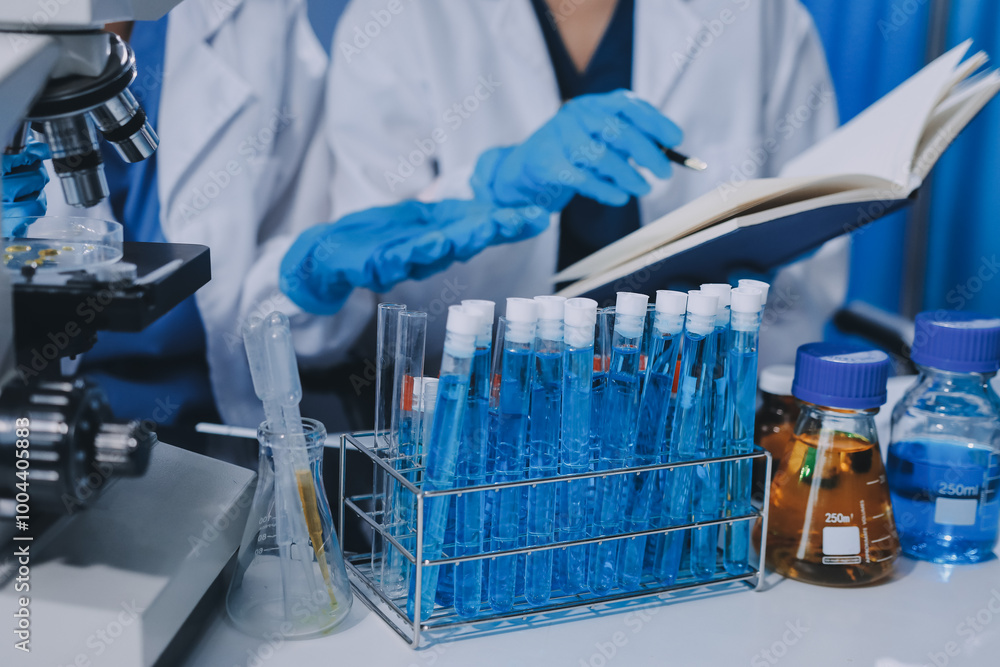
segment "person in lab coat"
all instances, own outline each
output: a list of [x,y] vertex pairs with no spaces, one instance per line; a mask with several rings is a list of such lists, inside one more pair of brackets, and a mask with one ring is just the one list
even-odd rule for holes
[[[128,167],[107,148],[104,155],[112,197],[101,205],[88,211],[68,208],[57,183],[50,183],[47,195],[50,215],[85,215],[118,220],[124,224],[126,240],[201,244],[211,248],[212,279],[194,295],[141,334],[100,333],[96,347],[84,356],[82,370],[101,381],[119,417],[152,419],[162,426],[192,412],[199,418],[212,419],[213,405],[226,423],[256,427],[263,415],[250,380],[241,332],[245,319],[279,309],[290,315],[302,360],[321,362],[324,354],[339,347],[338,336],[356,337],[349,320],[341,322],[309,316],[276,295],[276,267],[287,247],[286,241],[318,221],[329,219],[327,194],[300,188],[303,160],[313,144],[323,144],[320,129],[328,59],[308,22],[304,0],[185,0],[160,21],[116,26],[137,53],[138,77],[133,87],[162,140],[154,158]],[[272,299],[256,299],[259,292]]]
[[[473,2],[352,0],[337,25],[327,96],[326,130],[335,159],[331,191],[334,219],[358,210],[411,198],[424,200],[472,196],[471,181],[481,157],[494,148],[519,146],[559,113],[565,100],[625,88],[663,113],[685,133],[679,150],[703,159],[710,167],[705,173],[676,168],[669,179],[651,178],[649,192],[615,209],[578,197],[569,203],[559,222],[537,237],[516,245],[491,248],[469,261],[423,281],[409,281],[382,295],[366,294],[371,313],[377,300],[392,301],[429,312],[439,341],[445,307],[464,298],[502,298],[549,293],[555,270],[716,187],[774,175],[793,157],[838,126],[835,96],[821,45],[810,15],[797,0],[479,0]],[[822,325],[843,298],[846,279],[846,243],[839,240],[809,261],[820,270],[797,265],[779,275],[771,301],[778,311],[765,321],[788,330],[786,336],[766,336],[763,354],[768,364],[801,342],[822,338]]]

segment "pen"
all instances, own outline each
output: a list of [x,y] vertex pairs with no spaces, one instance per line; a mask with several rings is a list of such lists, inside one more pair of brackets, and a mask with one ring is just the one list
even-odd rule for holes
[[707,163],[696,157],[690,157],[666,147],[660,146],[661,150],[668,159],[673,162],[697,171],[705,171],[708,167]]

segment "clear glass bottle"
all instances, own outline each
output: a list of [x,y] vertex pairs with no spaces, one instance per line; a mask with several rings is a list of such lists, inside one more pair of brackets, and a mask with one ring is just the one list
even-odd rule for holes
[[781,462],[771,486],[767,536],[767,565],[788,577],[811,583],[835,586],[855,586],[875,582],[891,574],[899,548],[874,418],[886,398],[886,385],[890,363],[887,355],[881,351],[829,343],[811,343],[798,348],[793,395],[803,403],[787,455]]
[[922,312],[917,318],[911,357],[921,372],[915,385],[911,387],[893,411],[891,443],[888,454],[888,473],[903,552],[913,557],[943,563],[975,563],[991,557],[997,541],[1000,512],[1000,400],[989,382],[1000,366],[1000,319],[955,311]]
[[[318,420],[302,419],[302,434],[277,433],[264,421],[257,430],[260,448],[257,486],[238,556],[237,568],[229,587],[226,604],[229,616],[240,630],[259,637],[275,632],[286,638],[306,638],[327,633],[346,616],[352,604],[352,593],[322,479],[322,459],[327,430]],[[308,464],[300,470],[295,464],[292,439],[304,437]],[[291,476],[283,466],[294,466]]]

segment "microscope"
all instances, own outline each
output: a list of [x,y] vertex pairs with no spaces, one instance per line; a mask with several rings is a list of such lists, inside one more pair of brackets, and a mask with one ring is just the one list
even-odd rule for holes
[[[0,646],[0,665],[173,665],[224,582],[222,572],[238,547],[252,496],[254,473],[159,442],[148,424],[115,421],[101,388],[67,371],[68,361],[92,348],[99,331],[139,332],[195,292],[211,278],[209,248],[183,244],[123,242],[120,225],[98,221],[51,225],[54,218],[27,219],[3,245],[0,281],[0,617],[13,619],[14,636]],[[127,42],[103,28],[110,22],[159,19],[181,0],[4,0],[0,5],[0,145],[9,155],[23,152],[32,130],[50,146],[53,168],[67,203],[82,210],[96,205],[109,196],[100,143],[107,140],[126,164],[148,159],[160,142],[129,87],[136,78],[136,60]],[[58,252],[78,246],[85,261],[58,261]],[[81,317],[80,304],[99,303]],[[11,259],[30,249],[32,256],[20,262]]]

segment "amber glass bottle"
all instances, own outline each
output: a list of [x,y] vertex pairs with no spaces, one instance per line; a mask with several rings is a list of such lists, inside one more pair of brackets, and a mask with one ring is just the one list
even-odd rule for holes
[[771,485],[766,548],[766,561],[772,569],[792,578],[811,583],[838,586],[853,586],[875,582],[888,576],[900,551],[873,417],[886,399],[885,389],[890,361],[883,351],[817,342],[799,348],[793,394],[802,401],[802,409],[794,430],[794,436]]

